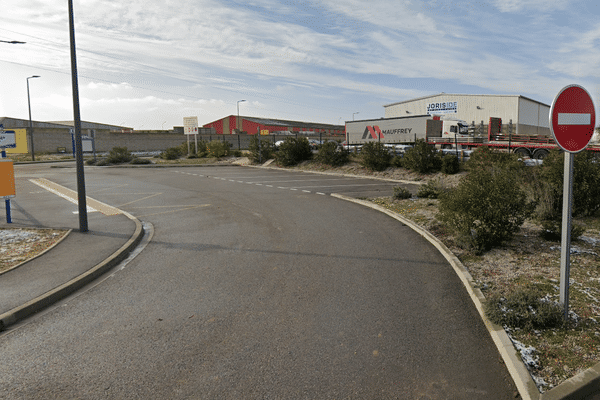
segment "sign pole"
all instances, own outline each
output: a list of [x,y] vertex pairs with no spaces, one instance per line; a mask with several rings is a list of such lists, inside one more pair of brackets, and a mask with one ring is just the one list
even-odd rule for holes
[[554,140],[565,153],[564,164],[564,177],[561,237],[560,297],[560,303],[564,310],[564,319],[567,320],[569,315],[570,254],[571,242],[572,209],[573,195],[573,171],[575,154],[586,148],[593,134],[595,126],[595,107],[592,99],[586,89],[578,85],[568,85],[559,92],[553,101],[549,116],[550,128]]
[[571,235],[572,215],[572,196],[573,164],[574,154],[570,152],[565,152],[564,169],[563,207],[562,214],[561,254],[560,285],[560,302],[563,306],[564,319],[567,319],[569,311],[569,288]]

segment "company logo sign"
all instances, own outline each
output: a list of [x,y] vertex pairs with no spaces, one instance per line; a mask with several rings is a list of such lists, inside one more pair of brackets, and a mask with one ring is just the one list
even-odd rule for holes
[[363,134],[362,139],[366,139],[370,136],[374,139],[379,139],[384,138],[384,136],[382,132],[379,127],[380,126],[367,126]]
[[427,105],[427,112],[429,115],[438,114],[457,113],[457,102],[442,102],[438,103],[431,103]]

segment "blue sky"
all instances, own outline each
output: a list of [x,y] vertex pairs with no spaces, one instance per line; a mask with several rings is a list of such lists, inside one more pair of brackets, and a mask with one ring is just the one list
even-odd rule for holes
[[[183,117],[197,116],[201,125],[234,113],[239,99],[241,115],[342,124],[358,112],[357,119],[379,118],[384,115],[383,105],[440,92],[475,94],[520,94],[549,104],[562,87],[574,83],[584,86],[599,105],[600,96],[600,2],[588,0],[498,0],[474,1],[408,0],[235,1],[199,0],[74,0],[81,114],[83,120],[123,125],[139,129],[164,129],[183,125]],[[26,77],[40,74],[40,79],[30,79],[32,119],[46,121],[73,120],[71,87],[67,1],[51,2],[40,0],[3,0],[3,22],[0,28],[0,40],[20,40],[28,43],[20,45],[0,43],[0,116],[28,118]]]

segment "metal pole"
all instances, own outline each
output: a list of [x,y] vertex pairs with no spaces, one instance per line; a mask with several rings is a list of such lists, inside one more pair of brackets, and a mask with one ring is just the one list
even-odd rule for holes
[[78,194],[79,218],[80,232],[88,232],[87,208],[86,199],[84,171],[81,132],[81,125],[78,88],[75,37],[73,9],[73,4],[72,0],[68,0],[70,34],[71,64],[73,100],[74,116],[76,155],[77,186]]
[[[6,213],[6,217],[7,223],[12,223],[11,214],[10,203],[10,199],[6,197],[5,201]],[[4,148],[2,148],[1,151],[1,158],[6,158],[6,153]]]
[[571,226],[572,196],[573,160],[574,155],[570,152],[565,152],[564,173],[563,207],[562,216],[561,252],[560,287],[560,303],[563,307],[565,321],[568,317],[569,307],[569,284],[570,262]]
[[35,161],[34,150],[33,130],[32,123],[31,111],[30,100],[29,79],[35,78],[39,78],[40,76],[35,75],[30,77],[26,78],[27,86],[28,103],[29,115],[29,128],[31,144],[31,153],[32,161]]

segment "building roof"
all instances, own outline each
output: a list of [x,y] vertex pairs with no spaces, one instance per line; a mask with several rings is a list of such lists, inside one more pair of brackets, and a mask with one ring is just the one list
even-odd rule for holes
[[[282,120],[276,119],[262,118],[243,116],[240,115],[240,118],[249,121],[262,125],[272,126],[291,127],[311,128],[316,129],[335,129],[344,130],[346,125],[338,125],[318,123],[298,121]],[[205,126],[213,123],[217,121],[215,121],[202,125]],[[231,115],[225,118],[233,117],[237,117],[237,115]]]
[[[32,121],[32,126],[35,128],[52,128],[61,129],[74,126],[74,121],[57,121],[51,122]],[[29,119],[22,119],[6,117],[0,117],[0,124],[3,124],[5,128],[29,128]],[[81,129],[104,129],[111,130],[132,129],[126,127],[83,121],[81,121]]]
[[549,107],[551,106],[541,102],[521,95],[495,95],[486,94],[488,95],[472,94],[454,94],[442,92],[438,94],[425,96],[413,99],[406,100],[385,105],[382,107],[388,107],[410,102],[436,97],[443,96],[463,96],[484,97],[514,97],[526,99],[533,102]]

